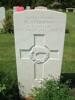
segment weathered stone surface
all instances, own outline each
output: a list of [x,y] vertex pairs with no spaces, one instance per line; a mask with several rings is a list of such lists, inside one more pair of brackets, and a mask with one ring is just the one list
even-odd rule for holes
[[40,85],[44,78],[53,78],[58,79],[60,78],[61,70],[62,60],[63,54],[64,42],[65,32],[66,20],[66,16],[64,13],[50,10],[44,8],[42,9],[27,10],[20,12],[14,12],[14,24],[15,42],[16,54],[17,70],[19,86],[20,91],[21,95],[28,95],[28,94],[33,87],[41,86]]

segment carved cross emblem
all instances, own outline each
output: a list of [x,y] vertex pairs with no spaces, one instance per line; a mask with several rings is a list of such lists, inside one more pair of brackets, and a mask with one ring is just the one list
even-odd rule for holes
[[44,65],[43,65],[50,57],[50,53],[48,48],[45,44],[45,35],[43,34],[35,34],[34,37],[34,44],[31,48],[27,50],[28,49],[23,49],[20,51],[20,55],[21,59],[31,59],[33,61],[34,65],[34,79],[41,81],[43,78],[43,71],[42,73],[43,69]]

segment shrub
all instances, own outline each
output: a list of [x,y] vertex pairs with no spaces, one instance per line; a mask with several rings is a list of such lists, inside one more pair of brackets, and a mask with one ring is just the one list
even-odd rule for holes
[[20,100],[19,96],[18,87],[16,79],[13,80],[11,76],[12,75],[6,75],[8,74],[3,71],[0,71],[0,99],[3,100]]
[[10,9],[6,11],[6,17],[3,24],[4,32],[7,33],[13,33],[13,13],[12,9]]
[[51,6],[52,9],[61,9],[61,3],[57,2],[54,2]]
[[4,33],[4,29],[2,28],[0,28],[0,34],[3,34]]
[[2,6],[2,2],[0,2],[0,8]]
[[61,84],[57,81],[49,80],[45,80],[42,85],[42,86],[38,88],[34,88],[32,91],[32,96],[34,96],[34,100],[75,100],[75,98],[70,95],[70,89],[67,85],[63,84]]

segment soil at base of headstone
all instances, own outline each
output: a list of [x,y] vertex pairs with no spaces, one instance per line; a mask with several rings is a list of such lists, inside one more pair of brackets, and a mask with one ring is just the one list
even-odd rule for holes
[[25,97],[25,99],[23,100],[34,100],[34,97],[28,96],[30,97]]

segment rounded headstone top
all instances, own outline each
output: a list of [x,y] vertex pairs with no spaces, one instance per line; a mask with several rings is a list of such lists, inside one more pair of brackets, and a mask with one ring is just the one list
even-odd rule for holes
[[36,9],[34,10],[47,10],[47,8],[43,6],[39,6],[34,8]]

